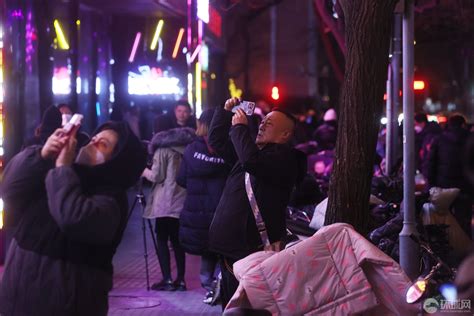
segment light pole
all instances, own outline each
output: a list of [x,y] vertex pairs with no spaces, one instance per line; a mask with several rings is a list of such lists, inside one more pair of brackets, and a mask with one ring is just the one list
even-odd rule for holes
[[419,256],[419,245],[411,239],[411,235],[417,235],[414,199],[414,176],[415,172],[414,165],[415,161],[414,140],[414,89],[413,85],[414,79],[414,4],[413,0],[405,0],[405,10],[403,18],[403,112],[404,114],[403,123],[403,205],[404,215],[403,228],[400,234],[400,264],[404,271],[412,280],[418,276]]

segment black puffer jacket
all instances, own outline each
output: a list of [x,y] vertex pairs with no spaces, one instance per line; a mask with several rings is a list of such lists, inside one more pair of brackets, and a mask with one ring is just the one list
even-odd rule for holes
[[234,164],[226,183],[223,194],[218,206],[210,228],[209,242],[210,250],[233,259],[240,259],[260,249],[262,243],[248,199],[245,187],[245,173],[248,172],[251,176],[252,187],[263,219],[266,226],[270,243],[281,240],[286,237],[285,212],[294,186],[301,181],[306,173],[306,157],[300,152],[287,145],[270,143],[259,150],[255,143],[255,138],[251,137],[251,127],[240,124],[231,127],[232,113],[223,109],[217,109],[214,115],[209,134],[209,144],[230,163]]
[[429,155],[425,173],[427,175],[429,186],[432,187],[436,186],[443,188],[459,188],[464,192],[469,191],[469,184],[464,174],[463,165],[463,153],[469,136],[469,132],[462,128],[449,128],[443,132],[443,133],[433,140]]
[[179,235],[181,244],[188,253],[197,255],[201,255],[208,251],[208,243],[209,227],[220,199],[230,168],[228,164],[207,146],[206,140],[201,136],[198,139],[186,147],[176,180],[179,185],[187,189],[187,194],[180,217],[180,230]]

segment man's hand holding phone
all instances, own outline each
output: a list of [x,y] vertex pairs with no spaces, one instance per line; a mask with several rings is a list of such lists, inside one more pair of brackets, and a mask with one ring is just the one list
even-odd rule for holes
[[232,126],[239,124],[248,125],[248,121],[247,116],[242,109],[237,109],[236,112],[232,118]]
[[224,106],[226,110],[235,113],[240,109],[248,116],[254,115],[253,114],[256,106],[254,102],[246,101],[242,100],[238,98],[231,98],[226,101],[225,106]]
[[230,111],[241,102],[241,99],[234,97],[235,98],[231,98],[226,101],[224,107],[225,110]]

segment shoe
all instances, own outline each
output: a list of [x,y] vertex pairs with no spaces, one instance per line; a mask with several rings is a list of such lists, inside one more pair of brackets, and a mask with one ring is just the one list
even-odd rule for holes
[[207,304],[211,304],[212,301],[215,293],[213,292],[215,291],[209,290],[211,291],[207,291],[207,292],[204,299],[203,298],[203,303]]
[[187,289],[186,284],[184,280],[180,281],[176,280],[173,284],[176,290],[179,291],[186,291]]
[[164,280],[164,279],[159,282],[155,283],[151,286],[151,289],[157,291],[175,291],[176,289],[172,280]]
[[221,274],[219,274],[219,276],[217,280],[216,279],[216,284],[214,294],[210,303],[211,306],[214,306],[221,302]]

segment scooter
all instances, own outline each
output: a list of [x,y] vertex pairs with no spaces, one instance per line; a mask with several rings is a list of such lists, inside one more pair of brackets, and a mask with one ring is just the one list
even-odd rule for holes
[[433,263],[430,271],[427,275],[418,277],[414,284],[410,286],[406,294],[406,303],[413,304],[419,302],[422,298],[433,297],[440,295],[443,295],[446,299],[451,300],[456,299],[451,294],[455,288],[451,285],[455,277],[455,270],[451,268],[440,258],[436,255],[428,244],[412,234],[411,238],[418,243],[423,251]]

